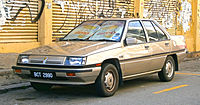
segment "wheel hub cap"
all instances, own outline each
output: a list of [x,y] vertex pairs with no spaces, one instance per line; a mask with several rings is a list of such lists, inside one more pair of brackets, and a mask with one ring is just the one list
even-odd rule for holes
[[107,72],[105,76],[105,81],[104,82],[107,89],[111,90],[113,88],[114,82],[114,78],[112,73],[108,72]]
[[168,77],[171,77],[173,74],[174,69],[172,64],[169,60],[166,64],[166,73]]

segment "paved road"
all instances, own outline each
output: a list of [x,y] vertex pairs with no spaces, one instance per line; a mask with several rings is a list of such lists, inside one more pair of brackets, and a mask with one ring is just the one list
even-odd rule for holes
[[199,105],[200,103],[200,73],[199,66],[200,62],[197,58],[196,60],[184,62],[181,66],[181,70],[177,73],[173,81],[169,82],[160,82],[156,74],[149,76],[125,82],[123,86],[122,85],[114,96],[105,98],[99,97],[95,94],[95,90],[92,86],[82,87],[58,87],[60,86],[54,87],[51,91],[42,93],[35,91],[32,87],[25,89],[9,91],[9,92],[0,95],[0,99],[1,105]]

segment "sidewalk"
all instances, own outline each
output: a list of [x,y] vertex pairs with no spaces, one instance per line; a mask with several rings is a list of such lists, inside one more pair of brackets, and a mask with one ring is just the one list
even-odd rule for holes
[[8,91],[18,89],[30,87],[30,83],[26,82],[17,76],[13,74],[12,70],[10,69],[0,69],[0,94],[8,92]]
[[11,68],[11,67],[16,64],[18,54],[14,53],[9,53],[5,54],[0,54],[0,86],[5,85],[19,83],[23,81],[18,77],[15,75],[14,76]]
[[9,53],[7,54],[0,54],[0,94],[3,93],[4,93],[10,90],[16,89],[29,87],[30,85],[30,84],[24,81],[20,78],[18,76],[14,75],[12,70],[11,67],[16,64],[18,54],[14,53]]

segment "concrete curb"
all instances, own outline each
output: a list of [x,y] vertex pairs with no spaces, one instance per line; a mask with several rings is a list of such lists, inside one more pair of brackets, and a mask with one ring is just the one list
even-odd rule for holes
[[[0,94],[7,93],[9,91],[20,89],[24,89],[32,86],[30,84],[29,82],[24,82],[22,83],[17,83],[6,85],[0,85]],[[14,76],[12,69],[8,69],[4,68],[6,69],[0,69],[0,76],[2,76],[10,74],[12,75],[13,74]]]
[[196,57],[194,58],[185,58],[183,62],[189,61],[196,60],[200,59],[200,57]]
[[20,89],[25,89],[31,87],[30,83],[28,82],[24,82],[26,83],[21,83],[13,84],[5,86],[1,86],[0,89],[0,94],[7,93],[8,91]]
[[12,69],[8,69],[4,68],[6,69],[0,69],[0,76],[2,76],[6,74],[10,74],[13,73]]

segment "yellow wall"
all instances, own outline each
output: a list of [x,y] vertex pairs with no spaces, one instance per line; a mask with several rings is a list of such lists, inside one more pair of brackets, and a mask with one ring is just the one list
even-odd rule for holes
[[[28,0],[10,0],[10,2],[5,2],[9,0],[0,0],[0,16],[0,44],[5,43],[31,42],[37,42],[38,40],[38,23],[36,20],[34,23],[34,19],[36,18],[39,11],[38,10],[38,0],[32,0],[29,2],[26,1]],[[4,8],[10,9],[10,12],[9,12]],[[19,3],[22,2],[24,3]],[[28,8],[27,6],[28,4]]]
[[1,43],[0,46],[0,53],[20,53],[24,51],[29,50],[33,48],[39,47],[40,45],[40,43],[38,42],[32,42],[28,43]]
[[[19,14],[19,15],[13,23],[13,24],[6,22],[5,25],[2,25],[3,29],[0,32],[0,53],[19,53],[38,47],[42,45],[46,45],[52,43],[52,18],[51,20],[52,11],[51,7],[47,9],[47,5],[44,6],[43,12],[39,20],[40,21],[38,21],[34,23],[30,22],[30,18],[28,10],[25,7]],[[38,4],[40,8],[42,2],[37,0],[33,0],[29,3],[28,1],[27,4],[31,4],[28,6],[32,6],[33,9],[38,8]],[[7,31],[4,27],[7,27],[8,25],[11,27],[15,27]],[[51,5],[52,1],[52,0],[45,0],[46,4],[50,3]],[[36,17],[36,14],[34,10],[32,13],[34,17],[32,18]],[[24,20],[24,25],[15,25],[18,24],[23,24],[19,22],[23,22]],[[2,40],[5,39],[5,34],[7,39],[8,40]],[[15,28],[21,30],[15,30]],[[19,38],[17,39],[13,39],[13,37],[15,38]],[[35,26],[37,27],[35,31]],[[25,30],[28,28],[30,30]],[[34,30],[34,34],[33,32],[32,30]]]
[[190,51],[188,52],[193,52],[195,53],[191,55],[193,56],[197,56],[200,54],[194,52],[199,52],[200,50],[200,45],[199,47],[200,41],[200,25],[199,27],[200,23],[199,25],[200,20],[199,22],[200,16],[199,18],[200,14],[200,0],[188,0],[188,2],[190,2],[192,6],[192,14],[191,19],[189,24],[190,26],[190,30],[189,30],[186,32],[183,31],[183,27],[179,25],[177,29],[177,34],[182,35],[184,35],[186,40],[187,48]]
[[197,14],[196,17],[197,22],[196,27],[197,30],[195,31],[197,31],[195,39],[196,39],[196,44],[195,42],[196,46],[196,50],[194,51],[200,51],[200,0],[195,1],[199,3],[196,3],[196,8],[198,9],[195,9]]

